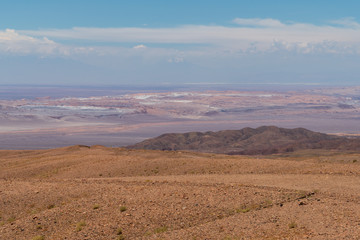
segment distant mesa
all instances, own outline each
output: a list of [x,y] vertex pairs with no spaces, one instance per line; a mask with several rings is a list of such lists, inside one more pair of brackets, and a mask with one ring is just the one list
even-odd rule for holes
[[164,134],[155,138],[145,140],[139,143],[126,147],[132,149],[170,150],[184,150],[200,152],[229,154],[230,155],[241,155],[270,154],[292,152],[299,150],[312,149],[322,149],[348,151],[356,151],[360,150],[360,139],[356,138],[352,139],[345,137],[336,136],[312,131],[302,128],[289,129],[272,126],[264,126],[253,129],[248,127],[238,130],[229,130],[214,132],[200,132],[174,133]]

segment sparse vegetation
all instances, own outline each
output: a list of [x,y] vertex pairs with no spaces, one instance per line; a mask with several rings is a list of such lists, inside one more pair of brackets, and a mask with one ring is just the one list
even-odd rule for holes
[[291,221],[293,222],[289,223],[288,227],[291,229],[292,229],[297,227],[297,223],[295,221]]
[[122,235],[119,235],[117,238],[117,240],[124,240],[126,238]]
[[9,223],[13,222],[17,219],[13,216],[7,219],[8,224]]
[[51,204],[47,206],[47,209],[51,209],[55,207],[55,204]]
[[99,204],[95,204],[93,207],[94,211],[95,210],[100,208],[100,205]]
[[272,205],[273,204],[272,200],[268,199],[266,199],[264,203],[266,204],[264,205]]
[[116,233],[117,235],[121,235],[123,232],[122,233],[122,228],[118,228]]
[[144,236],[148,237],[154,234],[153,233],[152,231],[148,231],[146,232],[145,232]]
[[315,193],[309,193],[304,191],[300,191],[298,192],[300,196],[296,199],[302,199],[307,198],[314,194]]
[[167,231],[169,229],[165,226],[161,226],[163,227],[156,228],[154,231],[154,233],[158,234],[156,233],[162,233]]
[[116,232],[116,235],[118,235],[117,240],[124,240],[125,238],[123,235],[123,233],[122,228],[118,228]]
[[250,211],[250,208],[248,207],[242,207],[244,208],[240,208],[236,209],[236,212],[239,213],[246,213]]
[[261,208],[267,208],[273,206],[273,204],[272,200],[268,199],[267,199],[258,207]]
[[41,209],[35,208],[30,211],[31,214],[35,214],[41,211],[39,210]]
[[43,236],[39,235],[34,237],[30,240],[43,240],[46,238]]
[[78,222],[76,226],[76,229],[75,229],[77,232],[82,230],[85,225],[86,227],[86,225],[85,221],[81,220],[83,221]]
[[233,238],[229,236],[227,236],[222,240],[232,240]]
[[159,172],[159,170],[158,169],[154,169],[150,171],[154,173],[154,174],[158,174]]
[[120,206],[120,212],[124,212],[128,209],[127,208],[126,206]]

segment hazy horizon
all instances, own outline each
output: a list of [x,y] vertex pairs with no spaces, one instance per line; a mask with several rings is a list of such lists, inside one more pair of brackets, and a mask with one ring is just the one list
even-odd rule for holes
[[125,94],[155,92],[157,93],[177,91],[175,92],[189,92],[194,91],[198,92],[207,91],[276,91],[281,92],[310,90],[347,87],[356,87],[359,85],[331,84],[307,84],[295,83],[291,84],[269,83],[250,83],[246,84],[238,83],[229,84],[225,83],[203,83],[183,84],[154,84],[150,85],[140,84],[126,84],[108,85],[104,84],[86,85],[65,85],[21,84],[0,84],[0,100],[32,99],[46,97],[56,98],[67,97],[80,97],[103,96],[113,96]]

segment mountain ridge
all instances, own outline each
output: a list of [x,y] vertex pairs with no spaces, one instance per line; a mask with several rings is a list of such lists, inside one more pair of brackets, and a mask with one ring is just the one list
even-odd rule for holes
[[185,150],[201,152],[218,153],[233,155],[239,155],[270,154],[288,152],[292,152],[297,150],[310,149],[349,150],[360,150],[360,139],[351,139],[341,136],[329,135],[324,133],[316,132],[303,128],[298,128],[290,129],[273,126],[263,126],[256,128],[247,127],[239,130],[226,130],[215,132],[210,131],[206,132],[170,133],[163,134],[157,137],[145,140],[139,143],[126,147],[132,149],[170,150]]

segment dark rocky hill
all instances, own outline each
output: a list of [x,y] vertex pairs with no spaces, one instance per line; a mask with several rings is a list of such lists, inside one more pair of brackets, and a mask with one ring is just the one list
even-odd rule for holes
[[134,149],[172,150],[184,150],[213,153],[236,154],[245,154],[249,155],[256,154],[268,154],[289,152],[306,149],[316,149],[353,150],[355,151],[360,150],[360,139],[352,139],[315,132],[302,128],[288,129],[271,126],[264,126],[257,128],[244,128],[240,130],[228,130],[216,132],[192,132],[180,134],[174,133],[164,134],[156,138],[148,139],[144,141],[127,147]]

